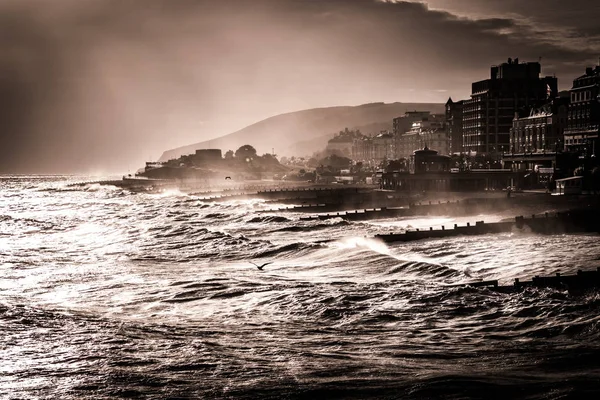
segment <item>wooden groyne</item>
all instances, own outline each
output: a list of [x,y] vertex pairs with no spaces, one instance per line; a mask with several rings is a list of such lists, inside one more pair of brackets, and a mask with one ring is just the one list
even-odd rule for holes
[[418,229],[399,233],[381,234],[374,237],[387,242],[403,242],[433,238],[452,237],[462,235],[481,235],[517,231],[544,234],[578,233],[589,232],[600,232],[600,214],[597,208],[590,208],[558,212],[553,214],[533,215],[529,218],[521,216],[515,217],[513,221],[504,221],[492,223],[487,223],[478,220],[475,224],[466,223],[463,227],[455,223],[453,229],[448,229],[444,226],[439,229],[430,228],[424,230]]
[[[351,221],[389,218],[422,215],[459,215],[488,210],[496,211],[503,210],[515,205],[506,199],[498,198],[474,198],[452,201],[433,201],[418,203],[412,203],[406,206],[396,207],[381,206],[372,208],[363,208],[359,203],[357,208],[350,205],[350,209],[334,204],[305,204],[263,211],[264,212],[277,212],[281,211],[327,213],[305,217],[301,217],[300,220],[323,220],[335,218],[340,218]],[[331,211],[341,211],[332,214]]]
[[498,280],[493,280],[465,283],[467,284],[451,285],[451,287],[484,287],[494,291],[509,293],[518,292],[528,288],[551,288],[559,290],[566,290],[572,294],[580,294],[592,289],[600,288],[600,266],[596,270],[586,271],[580,270],[574,275],[564,275],[557,273],[553,276],[535,276],[529,280],[523,280],[516,278],[513,285],[499,285]]
[[394,242],[403,242],[434,238],[452,237],[462,235],[481,235],[494,233],[511,232],[517,224],[512,221],[507,222],[485,223],[482,221],[478,221],[474,224],[467,223],[464,227],[455,223],[453,228],[446,229],[445,225],[438,229],[430,228],[426,230],[419,229],[407,231],[402,233],[379,234],[374,237],[382,240],[387,243]]
[[[401,217],[409,215],[412,215],[412,211],[408,208],[392,208],[382,207],[380,208],[366,209],[342,212],[331,213],[311,216],[304,217],[300,217],[300,221],[323,220],[337,218],[341,218],[345,220],[357,221],[377,219],[380,218],[388,218]],[[293,211],[301,211],[304,209],[308,209],[308,207],[294,207]]]
[[[300,218],[300,220],[325,220],[335,218],[340,218],[353,221],[362,220],[380,219],[420,215],[427,215],[432,212],[442,213],[447,212],[462,203],[460,201],[432,202],[427,203],[411,204],[404,207],[391,207],[383,206],[379,207],[354,209],[343,212],[344,210],[334,205],[324,204],[315,205],[311,204],[291,207],[287,207],[283,209],[269,210],[264,212],[288,211],[301,212],[321,212],[340,211],[340,212],[309,216]],[[462,204],[469,204],[464,201]]]
[[[253,199],[262,199],[274,201],[281,199],[289,199],[291,195],[298,202],[317,199],[318,197],[317,193],[327,192],[331,190],[326,188],[289,188],[267,189],[262,188],[262,190],[243,190],[236,193],[231,193],[224,192],[220,193],[209,193],[211,196],[201,198],[198,200],[207,202],[218,201],[227,201]],[[193,195],[198,195],[198,193],[194,193]]]

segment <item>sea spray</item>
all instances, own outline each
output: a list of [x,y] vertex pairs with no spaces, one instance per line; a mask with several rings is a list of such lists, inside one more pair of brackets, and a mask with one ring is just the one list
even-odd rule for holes
[[[259,202],[221,202],[203,206],[197,198],[175,195],[131,194],[111,188],[62,192],[43,190],[61,185],[65,177],[0,180],[0,263],[0,328],[5,346],[1,346],[0,397],[77,399],[129,397],[232,398],[472,398],[484,392],[511,399],[515,393],[528,398],[565,397],[596,398],[598,394],[600,347],[599,303],[597,293],[576,297],[558,289],[526,290],[513,296],[479,288],[451,287],[466,280],[497,279],[503,284],[536,275],[571,274],[600,266],[600,242],[597,235],[488,235],[426,240],[388,245],[371,238],[378,233],[388,233],[404,222],[391,219],[370,223],[312,221],[303,225],[296,212],[262,214],[255,207]],[[464,221],[424,217],[409,222],[416,228]],[[260,271],[249,262],[270,263]],[[282,232],[278,228],[306,227]]]

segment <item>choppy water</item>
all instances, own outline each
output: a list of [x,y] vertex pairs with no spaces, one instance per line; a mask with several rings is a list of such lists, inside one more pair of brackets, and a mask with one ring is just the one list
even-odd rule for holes
[[[595,292],[577,297],[553,290],[532,290],[510,295],[472,288],[454,288],[447,285],[481,279],[499,279],[502,283],[539,274],[568,273],[600,266],[600,242],[597,235],[567,235],[545,236],[518,233],[421,241],[387,246],[367,237],[410,227],[427,227],[483,219],[491,221],[507,215],[490,215],[465,218],[434,217],[366,222],[322,221],[298,222],[299,213],[266,214],[258,212],[274,207],[259,200],[210,203],[176,192],[158,195],[132,194],[117,188],[93,186],[82,189],[66,188],[67,177],[1,177],[0,186],[0,397],[17,398],[386,398],[594,398],[600,393],[600,295]],[[259,272],[250,262],[273,262]]]

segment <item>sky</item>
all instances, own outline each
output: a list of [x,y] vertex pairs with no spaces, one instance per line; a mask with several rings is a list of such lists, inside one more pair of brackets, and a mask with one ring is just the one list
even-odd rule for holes
[[600,2],[593,0],[505,0],[499,1],[465,0],[393,1],[359,0],[0,0],[0,173],[132,173],[147,160],[157,159],[164,150],[227,134],[272,115],[309,108],[377,102],[445,102],[450,95],[455,101],[469,96],[471,82],[489,78],[489,67],[517,57],[522,61],[542,61],[543,75],[557,75],[560,89],[569,89],[574,78],[584,73],[586,66],[597,65],[600,54]]

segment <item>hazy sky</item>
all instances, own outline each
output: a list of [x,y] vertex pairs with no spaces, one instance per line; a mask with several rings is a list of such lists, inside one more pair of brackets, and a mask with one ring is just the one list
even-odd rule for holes
[[427,2],[359,0],[0,0],[0,172],[134,172],[148,158],[157,159],[163,150],[226,134],[271,115],[319,106],[354,105],[370,102],[445,102],[449,95],[456,99],[468,97],[472,81],[488,78],[490,65],[502,63],[509,57],[532,62],[542,56],[543,74],[557,74],[561,90],[570,88],[573,77],[583,74],[585,67],[597,64],[600,53],[600,2],[595,0],[432,0]]

